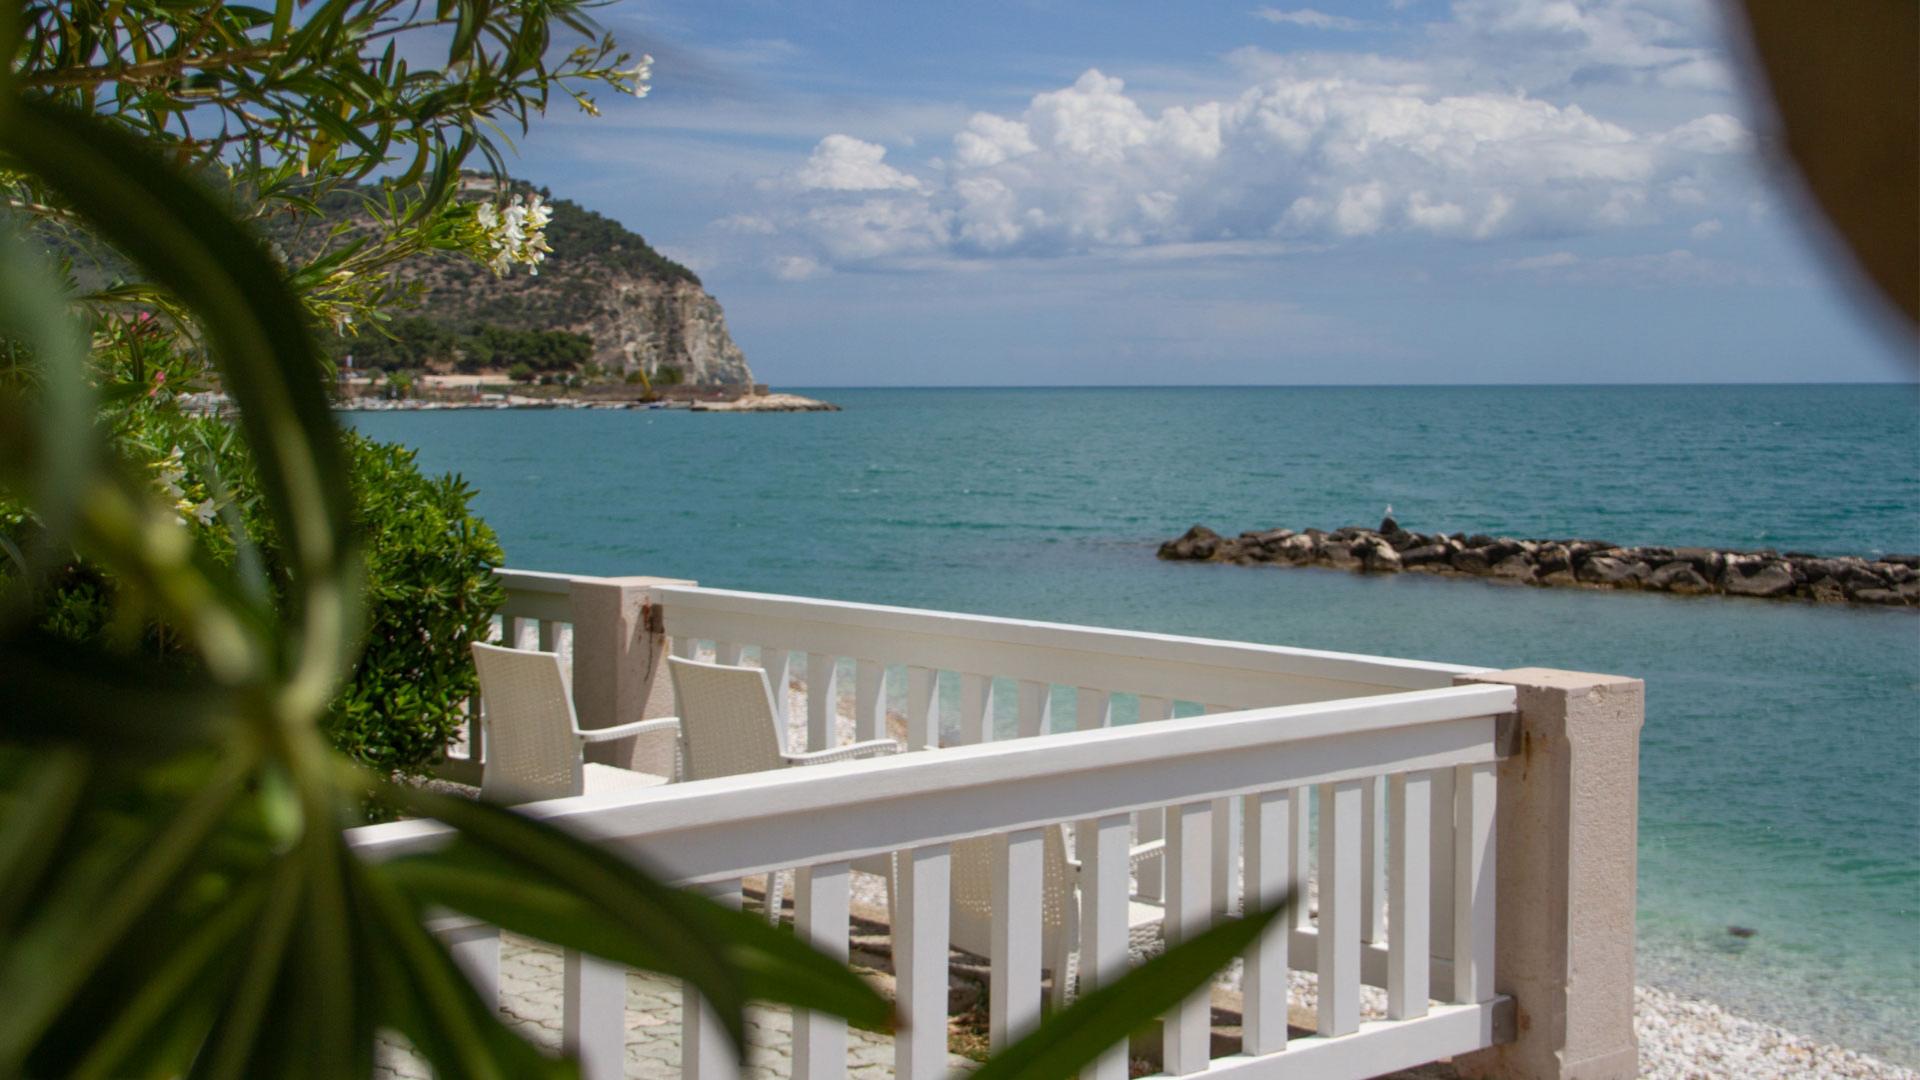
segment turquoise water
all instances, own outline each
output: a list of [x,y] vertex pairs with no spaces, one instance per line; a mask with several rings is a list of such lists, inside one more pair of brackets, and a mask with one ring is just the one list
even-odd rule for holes
[[[1920,1067],[1920,615],[1903,611],[1522,588],[1423,577],[1159,563],[1153,547],[1198,521],[1222,530],[1373,523],[1388,503],[1408,528],[1844,553],[1920,552],[1920,390],[1884,387],[1789,387],[831,390],[843,414],[731,416],[654,412],[484,412],[357,415],[362,430],[419,447],[425,466],[465,473],[516,568],[683,576],[714,585],[1223,637],[1506,667],[1530,664],[1633,674],[1648,681],[1641,792],[1641,980],[1720,1001],[1739,1011]],[[1730,923],[1759,931],[1745,940],[1726,934]]]

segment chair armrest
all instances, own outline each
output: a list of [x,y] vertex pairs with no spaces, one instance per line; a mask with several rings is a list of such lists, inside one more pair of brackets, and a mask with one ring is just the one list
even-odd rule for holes
[[596,743],[631,737],[655,732],[678,731],[680,722],[677,716],[625,723],[606,728],[577,730],[577,734],[585,743]]
[[[1165,851],[1165,838],[1130,847],[1129,852],[1129,869],[1137,869],[1141,863],[1163,856]],[[1084,868],[1078,858],[1069,857],[1065,862],[1070,873],[1077,874]]]
[[877,739],[858,742],[825,750],[782,755],[790,766],[801,766],[892,755],[901,752],[900,744],[890,739]]

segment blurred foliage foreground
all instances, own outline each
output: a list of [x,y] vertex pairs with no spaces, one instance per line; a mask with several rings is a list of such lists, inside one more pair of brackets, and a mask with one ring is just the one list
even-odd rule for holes
[[[173,0],[4,6],[0,33],[11,57],[0,84],[0,191],[14,212],[0,239],[0,498],[8,502],[0,631],[0,1076],[369,1076],[376,1029],[400,1031],[443,1077],[517,1077],[574,1073],[506,1029],[422,924],[428,912],[453,909],[530,936],[685,980],[709,1001],[737,1046],[747,1000],[779,1002],[884,1027],[891,1007],[859,978],[782,930],[669,887],[593,845],[500,808],[431,794],[390,777],[437,737],[428,726],[372,749],[382,717],[420,705],[403,697],[408,645],[380,640],[390,628],[427,625],[463,641],[493,604],[461,569],[409,564],[465,520],[465,489],[420,478],[403,452],[342,438],[328,409],[319,331],[376,322],[392,299],[381,270],[420,250],[464,250],[491,266],[537,260],[538,244],[498,234],[503,215],[457,204],[452,180],[470,153],[498,161],[487,131],[529,119],[556,92],[593,111],[585,83],[645,93],[646,60],[632,67],[569,0],[411,4],[379,0],[258,8]],[[1227,922],[1088,996],[988,1064],[980,1076],[1065,1076],[1192,991],[1263,929],[1264,917]],[[292,266],[258,239],[257,221],[393,167],[377,208],[389,226]],[[369,865],[344,844],[369,799],[391,812],[440,819],[446,840],[435,850]],[[48,230],[67,230],[111,251],[135,274],[87,294],[44,255]],[[235,427],[162,417],[161,389],[218,382],[239,408]],[[433,611],[380,586],[451,571]],[[410,67],[395,44],[416,31],[447,55],[444,67]],[[481,566],[498,556],[490,536],[472,528],[462,559]],[[414,697],[442,704],[465,688],[414,683]],[[570,53],[551,40],[556,29],[583,38]],[[363,655],[401,658],[370,673]]]

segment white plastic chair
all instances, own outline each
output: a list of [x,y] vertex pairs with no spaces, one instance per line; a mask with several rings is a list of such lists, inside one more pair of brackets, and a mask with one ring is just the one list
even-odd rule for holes
[[492,803],[513,804],[613,790],[657,786],[671,782],[667,777],[583,761],[584,746],[659,731],[677,731],[680,723],[674,718],[635,721],[601,729],[580,729],[574,708],[567,673],[557,654],[475,643],[471,644],[481,690],[484,750],[481,798]]
[[[873,739],[819,751],[790,754],[774,708],[773,691],[762,668],[709,663],[670,656],[668,663],[680,722],[681,776],[690,781],[754,772],[882,756],[900,752],[901,746],[892,739]],[[770,922],[779,920],[784,892],[778,871],[767,874],[766,913]]]
[[692,781],[752,772],[880,756],[900,752],[901,746],[892,739],[874,739],[814,752],[789,753],[776,715],[771,688],[761,668],[717,664],[672,657],[668,661],[679,716],[683,777]]
[[[1077,977],[1080,902],[1079,877],[1083,865],[1069,855],[1067,826],[1057,825],[1044,830],[1041,907],[1042,953],[1053,976],[1050,996],[1056,1008],[1065,1006],[1072,998]],[[994,907],[994,869],[999,849],[999,838],[991,836],[959,840],[951,845],[950,943],[955,947],[983,957],[990,955]],[[1160,906],[1129,899],[1129,953],[1136,962],[1157,949],[1161,940],[1164,911]],[[1164,854],[1164,839],[1130,847],[1130,868]]]

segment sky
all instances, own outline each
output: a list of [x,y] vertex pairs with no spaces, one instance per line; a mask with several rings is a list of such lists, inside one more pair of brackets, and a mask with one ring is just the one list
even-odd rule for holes
[[1382,0],[1317,6],[1179,3],[734,3],[622,0],[595,13],[628,49],[655,57],[649,97],[601,94],[598,118],[559,104],[519,144],[514,173],[620,221],[701,275],[758,376],[776,386],[1724,382],[1912,380],[1916,347],[1858,294],[1792,181],[1771,165],[1769,119],[1747,91],[1738,46],[1711,0]]

